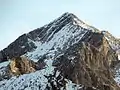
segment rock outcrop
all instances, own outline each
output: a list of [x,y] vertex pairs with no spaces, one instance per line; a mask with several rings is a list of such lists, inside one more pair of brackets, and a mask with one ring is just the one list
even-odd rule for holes
[[10,66],[10,70],[13,74],[18,75],[25,74],[33,72],[37,71],[36,70],[36,65],[33,61],[29,60],[25,57],[15,57],[17,58],[13,58],[10,63],[9,66]]
[[100,33],[90,33],[93,34],[88,36],[90,37],[83,40],[78,44],[76,44],[68,49],[66,53],[65,51],[65,54],[57,58],[53,65],[57,67],[58,70],[62,72],[62,74],[65,78],[69,79],[75,83],[80,84],[86,87],[82,90],[119,90],[119,88],[113,78],[114,76],[111,69],[111,65],[113,61],[118,61],[117,57],[115,53],[111,48],[104,36]]

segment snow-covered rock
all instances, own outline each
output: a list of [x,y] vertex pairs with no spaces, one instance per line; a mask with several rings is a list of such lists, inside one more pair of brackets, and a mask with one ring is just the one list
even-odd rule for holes
[[[117,84],[114,82],[118,80],[116,76],[115,81],[113,79],[111,76],[109,64],[113,61],[117,61],[116,54],[115,56],[114,50],[116,50],[116,46],[119,47],[119,44],[115,45],[111,44],[112,43],[109,37],[109,35],[106,35],[105,32],[101,32],[97,29],[94,27],[88,25],[82,21],[77,18],[74,14],[70,13],[65,13],[60,17],[40,28],[35,29],[35,30],[21,36],[13,42],[6,48],[1,51],[0,52],[0,65],[0,69],[1,73],[1,77],[5,74],[3,74],[7,67],[9,72],[8,62],[3,62],[9,59],[13,59],[11,58],[23,56],[28,58],[34,62],[35,64],[39,65],[38,63],[42,62],[43,60],[45,66],[43,68],[39,69],[34,72],[21,74],[22,75],[13,76],[8,78],[4,78],[0,80],[0,90],[100,90],[98,89],[105,90],[110,90],[105,88],[110,88],[114,87],[116,89],[114,90],[119,90]],[[109,82],[108,77],[109,75],[110,77],[111,83]],[[109,42],[112,47],[111,49],[108,43]],[[65,62],[60,63],[61,61],[59,60],[63,60]],[[108,76],[105,72],[109,72]],[[81,45],[80,47],[75,48],[75,47]],[[86,78],[89,79],[87,83]],[[67,55],[64,53],[68,52],[68,54]],[[77,66],[79,70],[77,72]],[[98,83],[99,80],[102,83]],[[26,65],[21,64],[25,67]],[[98,73],[98,72],[102,72],[103,73]],[[105,76],[106,77],[101,77],[101,76]],[[83,77],[82,80],[80,77]],[[102,69],[104,73],[101,71]],[[99,74],[101,75],[99,78]],[[72,70],[75,69],[76,71]],[[69,73],[72,72],[72,74]],[[76,75],[73,74],[76,73]],[[105,80],[103,79],[106,78]],[[93,80],[90,79],[95,79]],[[97,81],[95,82],[92,81]],[[78,75],[79,72],[79,76]]]

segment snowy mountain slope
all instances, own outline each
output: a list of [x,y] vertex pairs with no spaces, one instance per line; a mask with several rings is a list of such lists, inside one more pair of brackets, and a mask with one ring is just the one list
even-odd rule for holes
[[[41,52],[47,52],[51,49],[54,49],[55,46],[55,49],[60,48],[60,49],[65,48],[72,44],[77,43],[80,39],[86,32],[90,30],[95,31],[96,29],[86,24],[80,20],[74,15],[70,13],[65,13],[60,17],[49,24],[46,25],[42,27],[30,32],[31,33],[25,34],[21,36],[12,43],[6,48],[0,52],[0,58],[1,62],[7,60],[7,58],[11,58],[16,56],[20,56],[27,53],[28,52],[32,51],[37,48],[38,44],[40,44],[41,48],[40,48],[41,50],[43,46],[45,46],[47,47],[45,51],[44,50]],[[60,46],[58,45],[59,43],[60,45]]]
[[18,77],[14,77],[8,80],[1,81],[0,84],[0,90],[41,90],[39,89],[45,90],[46,86],[48,82],[48,81],[45,77],[44,75],[48,75],[53,73],[52,72],[54,68],[51,64],[52,64],[51,61],[50,59],[47,63],[49,64],[46,64],[50,66],[45,67],[47,68],[40,71],[38,71],[34,73],[21,75],[21,76],[17,78]]
[[[63,78],[63,76],[61,76],[59,71],[56,71],[56,74],[55,71],[55,67],[53,66],[52,65],[53,60],[45,60],[46,64],[45,68],[41,70],[39,70],[33,73],[28,74],[24,74],[18,77],[15,76],[11,78],[8,80],[5,79],[5,80],[0,81],[0,90],[57,90],[53,88],[58,88],[58,90],[64,90],[66,88],[66,90],[75,90],[80,89],[84,86],[80,85],[78,85],[69,80]],[[52,86],[52,82],[54,83],[53,85],[57,85],[54,87]],[[66,82],[66,83],[62,85],[61,83],[64,82],[62,81]],[[65,85],[66,87],[64,87]]]
[[54,35],[51,40],[48,41],[44,43],[38,42],[40,41],[33,42],[37,48],[32,52],[28,52],[26,55],[29,57],[31,57],[31,59],[36,59],[41,55],[47,54],[51,54],[51,53],[55,55],[56,54],[59,52],[60,53],[64,52],[65,49],[70,48],[68,47],[78,42],[84,35],[87,31],[88,30],[85,30],[79,27],[75,26],[71,24],[69,24],[67,25],[61,29],[61,30],[54,34]]
[[[74,14],[70,13],[66,13],[52,22],[42,27],[21,36],[12,43],[6,48],[1,51],[0,54],[0,62],[3,62],[9,59],[11,60],[12,58],[17,57],[23,56],[28,57],[31,61],[32,59],[35,63],[39,63],[42,59],[46,64],[44,68],[40,70],[36,70],[36,72],[28,73],[30,74],[25,74],[18,76],[13,76],[6,79],[0,81],[0,90],[111,90],[113,89],[104,89],[113,87],[115,88],[114,90],[119,90],[118,87],[113,79],[111,73],[108,74],[108,77],[105,79],[99,76],[98,74],[102,75],[100,76],[105,76],[104,74],[100,74],[100,73],[102,69],[106,74],[106,71],[110,72],[110,67],[107,65],[112,63],[112,61],[117,61],[117,58],[113,50],[112,50],[104,37],[105,34],[101,32],[97,29],[93,27],[86,24],[77,18]],[[85,69],[82,71],[78,71],[79,74],[84,76],[88,75],[92,75],[87,77],[93,78],[94,74],[97,81],[100,78],[101,83],[103,82],[103,84],[99,84],[98,82],[98,86],[103,85],[101,89],[98,88],[97,85],[92,85],[87,83],[90,83],[95,83],[91,81],[87,82],[85,82],[85,81],[77,83],[81,78],[77,78],[76,81],[69,77],[68,76],[72,74],[66,75],[63,72],[65,69],[62,70],[58,69],[58,66],[54,66],[53,63],[58,63],[60,62],[55,59],[62,58],[60,57],[64,56],[63,60],[67,58],[70,59],[70,60],[60,63],[59,67],[60,66],[64,65],[65,68],[68,68],[68,72],[70,72],[70,68],[76,68],[77,64],[76,63],[75,67],[69,66],[69,62],[71,59],[74,60],[73,63],[71,60],[70,66],[72,62],[73,66],[75,61],[78,60],[77,63],[80,63],[79,60],[84,60],[83,67],[82,64],[78,64],[80,70],[81,69]],[[75,58],[74,55],[69,54],[71,55],[66,56],[65,52],[72,52],[72,51],[76,54],[80,53],[81,57],[80,58],[78,54]],[[89,43],[73,49],[72,48],[82,43]],[[95,66],[96,70],[87,67],[89,64],[91,68],[92,63],[94,67]],[[93,59],[98,61],[91,62],[93,61],[90,61],[92,57],[88,55],[93,55]],[[109,81],[108,78],[112,78],[111,79],[111,83],[107,83],[108,87],[105,83]],[[4,69],[0,67],[0,71]],[[84,73],[88,73],[86,74],[81,74],[81,72]],[[0,76],[4,75],[2,72]],[[96,52],[98,56],[95,56]],[[99,63],[101,59],[102,63]],[[99,67],[96,66],[97,63]],[[80,47],[82,48],[84,49],[80,49]],[[84,63],[87,62],[87,64]],[[99,70],[100,67],[101,70]],[[84,77],[82,78],[88,78]]]

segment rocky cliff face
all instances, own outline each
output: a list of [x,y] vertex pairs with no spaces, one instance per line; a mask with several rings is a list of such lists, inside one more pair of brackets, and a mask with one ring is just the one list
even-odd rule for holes
[[[61,56],[56,59],[55,63],[53,63],[62,73],[62,75],[66,78],[70,79],[71,80],[75,83],[84,85],[85,87],[85,89],[83,90],[117,90],[119,89],[116,84],[114,80],[113,79],[113,74],[110,69],[110,65],[112,62],[112,60],[117,60],[116,56],[112,50],[110,50],[110,47],[107,41],[104,37],[100,37],[102,38],[90,38],[92,39],[88,41],[91,41],[97,39],[98,39],[95,44],[96,45],[98,40],[99,44],[98,43],[97,47],[93,45],[88,42],[86,42],[82,41],[82,42],[71,47],[68,50],[65,54]],[[97,36],[101,35],[97,33],[93,34],[93,35],[97,34]],[[100,48],[97,48],[98,47]]]
[[118,56],[115,49],[111,46],[110,41],[110,39],[108,40],[109,35],[104,32],[102,32],[95,28],[86,24],[80,20],[74,15],[70,13],[65,13],[60,17],[49,24],[28,33],[21,36],[12,43],[6,48],[4,49],[0,52],[0,62],[1,60],[0,67],[0,90],[120,90],[118,78],[119,76],[119,63]]
[[117,38],[116,38],[111,34],[107,31],[102,31],[102,32],[105,36],[113,50],[115,50],[119,55],[120,53],[120,40]]

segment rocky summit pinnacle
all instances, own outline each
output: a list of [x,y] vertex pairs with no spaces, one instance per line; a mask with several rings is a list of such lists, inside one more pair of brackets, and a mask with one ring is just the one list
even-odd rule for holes
[[109,32],[101,31],[94,27],[86,24],[73,14],[68,12],[46,25],[36,29],[26,34],[22,35],[13,42],[7,47],[0,52],[0,90],[120,90],[120,62],[118,57],[119,53],[120,41],[113,36]]

